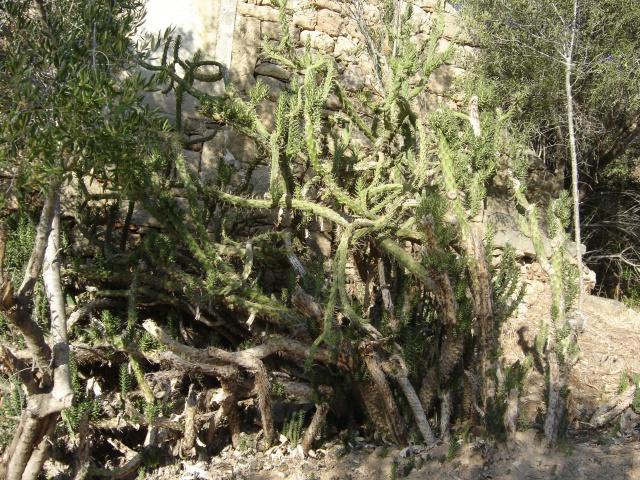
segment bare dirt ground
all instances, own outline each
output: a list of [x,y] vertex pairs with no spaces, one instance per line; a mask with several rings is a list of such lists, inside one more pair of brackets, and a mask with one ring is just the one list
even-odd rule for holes
[[[543,409],[544,378],[535,368],[528,376],[520,403],[520,427],[514,444],[506,445],[491,441],[471,438],[467,442],[446,440],[429,450],[417,445],[402,450],[390,445],[372,445],[359,436],[347,444],[328,443],[304,458],[301,451],[284,443],[263,453],[251,448],[251,436],[244,447],[234,450],[228,447],[213,459],[205,462],[189,461],[159,469],[146,477],[154,479],[231,479],[273,480],[282,478],[299,480],[386,479],[488,479],[640,479],[640,418],[631,407],[624,408],[616,418],[597,429],[589,424],[594,412],[604,404],[618,398],[625,373],[632,389],[631,379],[640,373],[640,315],[618,302],[590,296],[586,298],[579,320],[582,333],[579,339],[580,358],[570,374],[569,422],[568,429],[555,448],[548,450],[542,446],[542,436],[536,423],[536,414]],[[524,359],[542,320],[549,321],[550,295],[548,284],[535,268],[523,267],[523,277],[528,284],[526,298],[512,318],[504,325],[502,336],[505,364]]]

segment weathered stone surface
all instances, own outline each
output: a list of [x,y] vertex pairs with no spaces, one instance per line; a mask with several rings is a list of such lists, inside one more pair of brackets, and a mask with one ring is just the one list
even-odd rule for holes
[[443,102],[443,98],[435,94],[429,92],[425,90],[420,94],[419,98],[419,102],[421,110],[425,112],[430,112],[435,110],[440,107]]
[[233,43],[232,63],[230,68],[233,81],[240,91],[245,91],[252,86],[254,82],[254,78],[253,74],[259,53],[261,41],[260,36],[260,22],[257,18],[244,17],[236,20]]
[[357,57],[357,62],[355,62],[360,68],[365,75],[374,75],[374,67],[368,54],[362,51]]
[[314,30],[316,27],[318,19],[318,12],[313,9],[307,9],[294,12],[292,19],[293,24],[298,27],[305,30]]
[[[230,68],[231,64],[233,49],[233,43],[234,33],[236,26],[237,0],[218,0],[217,11],[216,45],[214,59],[220,62],[224,65]],[[205,28],[208,26],[205,23]]]
[[343,36],[341,36],[336,39],[334,50],[334,56],[342,59],[346,61],[354,61],[356,57],[355,58],[355,53],[357,46],[352,40]]
[[[154,217],[146,211],[141,208],[136,207],[132,216],[131,221],[132,225],[149,227],[154,228],[161,228],[162,224]],[[120,218],[125,218],[127,211],[129,205],[125,204],[121,206],[119,213]]]
[[289,71],[282,67],[278,65],[271,63],[265,62],[258,65],[255,70],[255,74],[258,75],[270,77],[280,80],[284,81],[288,81],[291,75]]
[[418,47],[420,47],[429,41],[429,35],[425,33],[419,33],[412,35],[409,39],[409,41]]
[[343,33],[346,25],[346,19],[338,13],[324,8],[317,13],[317,22],[316,29],[335,37]]
[[326,105],[326,109],[327,108],[331,110],[336,110],[336,111],[340,109],[342,105],[338,96],[334,94],[330,94],[327,99]]
[[430,31],[431,21],[431,13],[426,12],[420,8],[414,7],[412,15],[408,23],[413,27],[414,32],[421,33],[427,33]]
[[201,154],[200,171],[200,175],[203,181],[215,179],[217,170],[217,164],[220,158],[224,157],[225,149],[225,136],[228,136],[228,130],[222,130],[211,140],[204,143]]
[[453,83],[454,78],[462,74],[464,70],[460,68],[448,65],[443,65],[434,71],[427,84],[427,88],[430,92],[442,95],[450,89]]
[[[145,20],[144,29],[148,32],[155,34],[166,29],[170,26],[174,28],[174,35],[180,34],[182,38],[181,56],[188,59],[198,50],[209,52],[209,57],[228,65],[230,61],[230,42],[225,42],[224,29],[234,29],[234,22],[227,20],[227,13],[231,11],[235,12],[236,0],[226,0],[214,2],[208,2],[193,0],[181,2],[178,9],[175,2],[168,0],[148,0],[145,6],[147,13]],[[145,101],[160,109],[164,113],[175,114],[175,97],[172,91],[166,96],[159,92],[145,93]],[[201,117],[197,110],[198,102],[187,96],[183,105],[183,113],[188,116],[195,117]],[[219,94],[223,91],[220,83],[214,84],[199,84],[198,87],[211,94]],[[222,40],[217,39],[221,36]]]
[[313,0],[313,4],[317,7],[323,9],[328,9],[339,13],[343,13],[343,4],[333,0]]
[[429,11],[432,11],[436,9],[439,5],[441,3],[440,0],[414,0],[412,3],[417,7],[419,7]]
[[346,34],[351,38],[356,40],[363,41],[364,37],[357,23],[353,18],[349,18],[345,27]]
[[305,30],[300,33],[300,42],[305,45],[307,41],[307,38],[310,43],[311,47],[326,53],[332,53],[334,49],[335,43],[332,37],[325,33],[316,31],[311,31]]
[[271,77],[263,76],[259,75],[255,78],[269,87],[269,91],[266,98],[269,100],[276,102],[278,100],[280,93],[286,89],[286,83]]
[[239,131],[234,130],[230,130],[225,142],[225,147],[241,165],[236,164],[236,167],[243,168],[255,158],[258,154],[258,150],[254,141]]
[[380,13],[378,7],[372,4],[368,3],[364,3],[363,7],[364,13],[364,17],[365,21],[372,25],[377,25],[380,21]]
[[[451,41],[444,38],[442,39],[441,39],[437,47],[436,48],[436,54],[441,54],[445,52],[451,45]],[[444,63],[451,65],[456,63],[455,59],[457,55],[457,51],[454,51],[454,54]]]
[[193,172],[197,174],[200,168],[200,156],[201,156],[199,152],[183,149],[182,151],[182,155],[185,161],[188,168]]
[[[282,27],[279,22],[261,21],[261,38],[267,37],[272,40],[280,41],[283,36]],[[289,34],[291,41],[295,43],[299,40],[300,29],[290,24],[289,30]]]
[[295,12],[304,9],[311,8],[312,4],[311,0],[287,0],[286,7],[286,8],[291,10]]
[[182,51],[186,56],[191,56],[199,49],[214,53],[217,39],[216,22],[219,12],[220,2],[188,1],[180,2],[179,9],[173,0],[147,0],[145,7],[147,12],[144,26],[145,30],[154,34],[164,30],[170,26],[174,27],[174,35],[182,35]]
[[222,160],[226,163],[233,166],[237,171],[239,176],[244,176],[244,171],[249,163],[257,156],[258,152],[257,147],[252,140],[240,132],[226,128],[219,131],[217,135],[212,140],[205,143],[201,154],[200,163],[200,175],[203,180],[210,180],[216,178],[218,162]]
[[252,187],[252,192],[255,197],[263,198],[265,193],[269,192],[270,184],[270,167],[268,166],[259,165],[259,166],[255,168],[252,174],[250,182]]
[[244,3],[238,3],[237,8],[237,12],[245,17],[249,17],[256,18],[260,20],[275,22],[279,21],[279,10],[275,8],[268,6],[264,6],[252,5]]
[[[191,150],[195,152],[199,152],[202,150],[203,144],[201,143],[196,143],[188,146],[187,149]],[[197,134],[193,135],[189,135],[188,140],[191,141],[195,140],[200,137],[202,136],[200,135]]]
[[345,69],[344,74],[340,75],[338,78],[339,83],[346,89],[352,91],[357,91],[361,90],[365,87],[365,83],[366,75],[362,68],[356,65],[352,65]]
[[442,15],[444,19],[444,27],[443,38],[451,40],[455,35],[460,33],[460,28],[453,15],[449,13],[444,12],[440,15]]
[[331,258],[331,237],[326,233],[321,232],[317,231],[309,231],[307,238],[307,243],[311,250],[318,255],[322,256],[326,258]]
[[256,109],[256,113],[261,122],[263,123],[268,131],[272,131],[275,126],[275,115],[276,103],[271,101],[267,99],[263,99],[257,106]]
[[[60,189],[60,201],[61,213],[63,217],[74,216],[81,200],[78,183],[75,178],[73,180],[64,182]],[[106,193],[101,183],[89,176],[85,176],[83,180],[89,194],[97,195]],[[14,194],[6,197],[6,208],[10,210],[15,210],[19,208],[20,201]],[[98,204],[98,202],[91,202],[92,206]],[[99,201],[103,203],[104,201]]]

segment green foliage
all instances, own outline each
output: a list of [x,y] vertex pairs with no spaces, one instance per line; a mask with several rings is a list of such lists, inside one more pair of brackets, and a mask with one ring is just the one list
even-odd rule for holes
[[636,413],[640,413],[640,385],[636,384],[636,389],[632,403],[632,407],[633,409]]
[[10,215],[5,222],[7,229],[7,241],[5,253],[4,270],[9,276],[14,285],[20,285],[33,245],[36,233],[36,228],[27,212],[23,211]]
[[126,363],[120,364],[119,373],[119,383],[121,396],[124,398],[131,392],[134,384],[134,379],[130,372],[130,366]]
[[123,323],[122,319],[117,316],[109,310],[101,310],[100,315],[101,321],[104,327],[104,332],[107,337],[111,338],[117,335],[123,327]]
[[305,418],[306,414],[304,410],[298,410],[292,414],[290,419],[284,421],[282,429],[282,435],[286,437],[289,441],[292,446],[296,446],[302,437],[302,432]]
[[143,408],[143,414],[146,420],[149,424],[153,422],[152,421],[161,416],[163,409],[163,404],[161,400],[155,399],[150,402],[145,402]]
[[[494,92],[493,103],[512,110],[518,123],[537,150],[542,152],[549,163],[561,165],[565,158],[565,100],[563,55],[570,39],[570,27],[575,27],[576,39],[573,58],[573,94],[579,117],[577,130],[579,155],[583,162],[583,171],[593,175],[606,165],[597,161],[612,161],[607,155],[620,141],[626,126],[630,125],[638,111],[640,99],[637,94],[640,80],[635,73],[637,65],[634,49],[638,48],[640,11],[634,2],[627,0],[621,3],[613,0],[579,2],[578,21],[573,21],[573,1],[517,0],[508,5],[487,0],[471,0],[463,3],[463,12],[476,40],[482,47],[474,68]],[[617,154],[636,149],[638,145],[636,138]],[[597,183],[596,177],[588,182]]]
[[[480,101],[482,134],[476,137],[466,115],[444,108],[429,116],[413,107],[431,72],[451,56],[453,47],[437,54],[443,23],[433,24],[428,45],[417,48],[408,41],[407,20],[412,8],[394,10],[398,3],[385,2],[383,9],[385,32],[379,31],[367,49],[388,48],[376,68],[379,96],[367,91],[354,94],[342,90],[334,61],[308,48],[297,50],[284,33],[282,42],[265,44],[265,55],[296,73],[278,101],[274,127],[270,129],[259,121],[255,110],[268,91],[260,82],[242,98],[229,82],[225,66],[204,60],[200,52],[187,61],[180,58],[180,37],[165,43],[160,66],[145,65],[176,94],[176,135],[168,136],[169,147],[162,154],[154,143],[144,144],[140,169],[133,165],[135,157],[113,160],[132,176],[105,168],[95,170],[118,197],[109,211],[106,230],[119,218],[119,207],[131,198],[161,223],[161,231],[146,231],[135,249],[120,247],[98,228],[99,214],[91,212],[92,235],[105,245],[94,265],[101,266],[101,285],[127,303],[126,332],[117,316],[105,311],[91,332],[95,340],[118,341],[146,352],[159,346],[152,336],[139,330],[139,320],[149,313],[163,318],[170,335],[179,340],[179,322],[201,321],[194,324],[201,341],[240,351],[281,337],[312,345],[306,368],[299,376],[311,382],[315,400],[325,400],[318,386],[330,384],[335,398],[346,398],[349,380],[372,382],[360,348],[371,343],[374,354],[387,358],[397,353],[406,363],[415,389],[423,384],[426,372],[448,370],[435,389],[458,387],[462,370],[478,370],[475,353],[486,344],[471,331],[475,316],[474,282],[478,258],[469,254],[470,220],[481,211],[487,194],[486,185],[495,173],[500,152],[505,152],[503,129],[505,116],[486,109],[485,93]],[[208,120],[236,128],[256,142],[257,161],[270,167],[270,198],[251,198],[236,187],[237,171],[221,158],[213,181],[202,181],[188,166],[182,154],[181,135],[185,130],[180,113],[187,96],[195,97]],[[518,286],[514,252],[507,251],[486,295],[493,300],[494,329],[512,312],[524,291]],[[131,398],[135,377],[144,396],[132,398],[149,422],[167,408],[151,398],[137,355],[120,367],[119,382],[122,398]],[[332,259],[316,259],[305,247],[313,222],[332,224]],[[308,318],[291,308],[298,284],[320,305],[324,319]],[[297,411],[283,426],[283,433],[295,446],[303,433],[304,411]],[[456,313],[444,322],[439,295],[447,287]],[[200,83],[225,82],[224,93],[216,97],[197,89]],[[326,118],[324,106],[332,93],[341,98],[341,111]],[[419,223],[427,216],[433,217],[434,239],[427,239]],[[394,394],[405,420],[412,417],[398,387]],[[353,264],[367,285],[365,290],[350,282],[355,274],[346,269]],[[320,366],[312,362],[316,347],[330,359]],[[247,313],[254,321],[249,330],[234,321]],[[389,291],[395,308],[387,308],[381,297],[383,288]],[[187,207],[174,199],[174,188],[186,193]],[[275,379],[271,394],[282,395],[284,388]],[[347,372],[337,372],[333,364],[347,360]],[[375,270],[381,264],[387,275],[385,286]],[[304,266],[306,275],[289,267],[296,260]],[[515,370],[507,375],[509,384],[519,381]],[[413,459],[405,467],[405,474],[415,467]],[[204,74],[204,67],[214,67],[215,74]],[[263,278],[273,270],[277,280]],[[443,357],[453,341],[453,354]],[[130,132],[123,133],[126,149]],[[151,128],[151,119],[139,128]],[[267,233],[254,233],[254,225]],[[379,339],[375,327],[387,338]],[[281,222],[287,214],[292,223]],[[157,170],[166,166],[165,176]]]
[[394,460],[391,465],[390,480],[396,480],[398,477],[398,475],[400,464],[397,460]]
[[155,81],[131,70],[128,75],[119,75],[146,55],[135,51],[132,38],[140,23],[143,13],[141,2],[101,1],[88,4],[65,0],[58,2],[44,2],[41,9],[33,9],[29,1],[8,0],[0,13],[3,24],[9,34],[1,44],[0,67],[6,74],[0,84],[0,109],[3,120],[0,124],[0,162],[16,175],[11,189],[4,194],[21,197],[28,191],[59,182],[71,173],[88,174],[126,189],[145,165],[135,161],[157,143],[156,132],[163,127],[164,120],[154,118],[150,109],[141,103],[141,91],[152,87]]
[[500,324],[513,313],[520,303],[524,296],[525,290],[525,284],[520,284],[518,280],[519,279],[520,269],[515,257],[516,251],[511,245],[507,245],[503,252],[501,263],[497,272],[494,272],[492,283],[493,283],[493,300],[496,313],[496,331]]
[[78,375],[78,369],[72,354],[69,362],[71,378],[71,384],[74,392],[76,404],[62,412],[62,419],[67,429],[72,436],[76,433],[83,416],[87,413],[89,421],[94,421],[100,418],[103,414],[102,400],[94,395],[94,391],[87,391],[86,385],[80,379]]
[[173,263],[177,254],[175,242],[168,235],[151,230],[144,238],[142,244],[142,249],[149,257],[153,259],[161,266],[170,267]]
[[[627,226],[637,223],[635,210],[637,186],[633,172],[637,165],[640,138],[636,128],[640,106],[640,79],[636,53],[640,45],[640,11],[634,1],[582,0],[578,2],[577,19],[573,19],[574,2],[570,0],[515,0],[509,3],[486,0],[463,1],[463,12],[470,32],[481,47],[470,69],[476,77],[467,83],[490,86],[489,105],[511,112],[521,138],[539,155],[556,175],[567,180],[569,170],[565,164],[569,158],[566,84],[564,79],[570,42],[574,39],[571,60],[571,85],[579,172],[582,242],[587,245],[586,261],[597,274],[601,292],[618,299],[633,292],[639,282],[634,268],[629,269],[630,278],[626,279],[620,273],[631,264],[639,265],[638,239],[636,232]],[[548,222],[550,237],[559,226],[551,214],[552,221]],[[568,210],[564,214],[556,213],[561,224],[570,219]]]
[[279,397],[284,395],[284,386],[283,384],[279,382],[277,378],[272,379],[271,388],[271,394],[275,396]]
[[143,332],[140,336],[138,343],[142,351],[145,352],[151,351],[162,347],[162,344],[157,340],[148,332]]
[[20,416],[26,404],[26,400],[16,377],[11,376],[8,380],[2,379],[2,388],[4,391],[2,398],[2,403],[0,406],[0,413],[2,416],[0,423],[0,447],[5,448],[12,442],[15,431],[18,425]]
[[620,377],[620,384],[618,389],[618,393],[624,393],[627,389],[629,386],[629,379],[630,381],[629,375],[625,372],[623,372]]

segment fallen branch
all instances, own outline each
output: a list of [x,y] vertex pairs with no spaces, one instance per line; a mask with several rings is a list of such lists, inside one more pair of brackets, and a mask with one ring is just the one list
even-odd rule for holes
[[604,405],[599,408],[593,415],[591,419],[590,424],[595,427],[601,427],[614,419],[627,409],[633,402],[637,388],[635,385],[628,388],[622,393],[613,398]]

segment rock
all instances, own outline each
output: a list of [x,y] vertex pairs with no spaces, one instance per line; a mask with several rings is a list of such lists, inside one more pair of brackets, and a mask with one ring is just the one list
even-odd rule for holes
[[258,198],[262,198],[265,193],[269,192],[270,188],[270,174],[271,170],[269,166],[258,165],[260,166],[256,167],[252,173],[251,179],[250,181],[252,189],[252,194]]
[[286,8],[291,10],[295,12],[303,9],[307,9],[311,7],[312,3],[311,0],[287,0],[286,7]]
[[441,3],[440,0],[414,0],[413,3],[415,7],[419,7],[425,10],[430,11],[434,11],[439,5]]
[[327,109],[338,111],[341,108],[342,104],[338,96],[334,94],[330,94],[327,99],[326,106]]
[[430,31],[431,23],[431,14],[424,11],[423,9],[414,7],[409,23],[416,33],[427,33]]
[[232,58],[230,69],[232,80],[239,90],[244,91],[248,90],[254,83],[254,71],[258,57],[261,43],[260,32],[261,32],[259,19],[248,17],[244,17],[236,21],[236,27],[234,32]]
[[419,97],[421,111],[430,112],[436,110],[444,102],[444,98],[442,97],[424,90]]
[[364,20],[370,25],[375,25],[379,24],[380,20],[380,12],[378,7],[368,2],[364,2],[363,6],[364,14]]
[[331,237],[327,234],[323,232],[308,232],[307,243],[314,253],[315,253],[326,258],[331,258]]
[[250,163],[258,154],[257,146],[253,140],[237,130],[231,129],[227,137],[225,144],[226,149],[241,163],[235,167],[239,168],[245,168],[246,164]]
[[258,75],[255,80],[259,80],[270,88],[266,98],[276,103],[282,91],[286,90],[286,83],[280,81],[275,78],[270,77],[266,76]]
[[427,84],[427,89],[431,92],[440,95],[442,95],[452,88],[454,78],[461,75],[464,71],[463,69],[448,65],[442,65],[433,72]]
[[338,82],[346,89],[352,91],[359,91],[365,88],[365,72],[359,66],[355,66],[350,66],[345,70],[344,74],[338,77]]
[[352,61],[356,58],[354,54],[357,48],[357,46],[353,41],[346,37],[341,36],[336,39],[334,50],[334,57],[341,57],[345,60]]
[[205,142],[201,153],[200,170],[200,176],[203,181],[215,179],[217,174],[217,166],[219,159],[223,157],[225,152],[225,136],[228,136],[228,130],[226,129],[219,132],[212,140]]
[[[451,45],[451,41],[443,38],[444,39],[441,39],[435,51],[437,55],[443,54],[449,47]],[[452,56],[445,62],[446,64],[450,65],[452,64],[457,52],[455,49]]]
[[419,48],[423,45],[429,42],[429,35],[426,33],[419,33],[412,35],[408,40]]
[[347,34],[353,39],[356,39],[362,41],[365,39],[356,21],[350,18],[347,22],[345,29]]
[[[261,38],[267,37],[272,40],[280,41],[282,38],[282,28],[281,23],[277,22],[261,21]],[[290,26],[288,30],[289,30],[289,35],[293,43],[298,42],[299,38],[300,30],[294,26]]]
[[[198,152],[202,150],[203,144],[202,142],[193,144],[187,146],[187,149],[196,152]],[[190,141],[194,140],[202,136],[202,135],[197,134],[199,135],[190,135],[188,138],[189,142]]]
[[284,81],[288,81],[291,75],[289,71],[278,65],[271,63],[265,62],[258,65],[255,70],[255,74],[258,75],[271,77],[280,80]]
[[313,0],[313,4],[317,7],[321,9],[328,9],[338,13],[343,13],[343,4],[333,0]]
[[318,12],[316,29],[335,37],[343,33],[346,22],[345,18],[340,15],[340,14],[328,9],[323,9]]
[[316,26],[318,19],[318,12],[313,9],[305,9],[307,10],[298,11],[294,12],[292,19],[294,25],[301,28],[305,30],[314,30]]
[[257,105],[256,109],[256,113],[261,122],[264,124],[268,131],[272,131],[275,126],[275,114],[276,104],[268,99],[264,99]]
[[182,155],[185,160],[187,167],[193,172],[197,174],[200,168],[200,156],[201,156],[199,152],[183,149],[182,151]]
[[300,35],[300,43],[305,44],[308,40],[311,46],[311,47],[326,53],[332,53],[335,46],[335,42],[332,37],[325,33],[322,32],[303,30]]
[[[238,2],[237,7],[237,13],[246,17],[252,17],[261,20],[275,22],[279,22],[279,9],[268,6],[259,6],[251,5],[240,2]],[[241,23],[245,20],[241,20],[240,23]],[[236,24],[236,28],[239,26]]]

